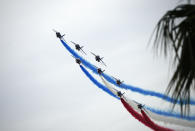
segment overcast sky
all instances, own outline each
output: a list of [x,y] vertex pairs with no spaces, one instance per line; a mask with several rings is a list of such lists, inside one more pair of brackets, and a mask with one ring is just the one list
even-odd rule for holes
[[[0,49],[0,117],[0,130],[3,131],[93,131],[128,131],[132,130],[141,131],[149,131],[150,129],[141,124],[128,113],[120,102],[96,87],[82,72],[71,56],[56,37],[52,29],[55,29],[66,34],[65,39],[79,43],[84,46],[84,50],[88,53],[85,57],[93,63],[100,66],[89,53],[90,51],[103,56],[107,67],[102,66],[107,73],[119,78],[132,85],[138,86],[144,89],[148,89],[158,91],[164,93],[171,74],[171,68],[168,64],[169,61],[154,55],[151,46],[146,46],[157,22],[166,11],[175,7],[180,2],[176,0],[114,0],[41,0],[1,0],[0,3],[0,36],[1,40]],[[152,102],[156,98],[143,96],[130,92],[125,92],[133,99],[152,106],[167,109],[169,106],[164,101]],[[172,125],[165,125],[171,128]]]

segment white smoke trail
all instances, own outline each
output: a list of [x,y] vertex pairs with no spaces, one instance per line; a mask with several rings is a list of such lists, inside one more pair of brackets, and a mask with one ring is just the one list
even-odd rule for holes
[[[151,110],[145,109],[144,109],[147,115],[154,120],[159,121],[166,123],[178,125],[182,126],[195,128],[195,122],[182,119],[175,118],[173,117],[163,116],[150,111]],[[141,111],[138,107],[138,105],[139,103],[132,100],[128,98],[123,95],[124,96],[122,96],[125,101],[132,107],[134,108],[134,110],[140,113],[141,113]],[[119,90],[117,90],[111,85],[107,82],[106,82],[102,76],[100,76],[102,80],[102,81],[111,92],[117,96],[117,91]]]

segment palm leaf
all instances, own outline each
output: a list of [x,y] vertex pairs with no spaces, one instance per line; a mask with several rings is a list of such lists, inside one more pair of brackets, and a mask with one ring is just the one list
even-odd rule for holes
[[[172,98],[182,101],[180,103],[181,115],[185,115],[189,113],[190,111],[190,107],[189,103],[190,99],[190,93],[194,88],[195,90],[195,5],[185,4],[187,5],[180,5],[178,6],[174,9],[169,11],[161,18],[156,27],[155,30],[154,47],[157,52],[160,50],[165,56],[165,57],[169,57],[173,58],[173,63],[176,67],[176,68],[167,88],[166,93],[167,94],[172,94]],[[174,102],[172,110],[174,108],[177,101]]]

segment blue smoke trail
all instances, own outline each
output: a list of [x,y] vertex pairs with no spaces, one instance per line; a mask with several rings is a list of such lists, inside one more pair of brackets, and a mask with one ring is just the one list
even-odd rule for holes
[[[165,95],[158,92],[146,90],[136,87],[129,85],[123,84],[123,82],[120,86],[116,84],[115,80],[109,76],[105,74],[102,74],[102,75],[106,80],[110,82],[116,86],[120,87],[124,89],[128,89],[134,92],[136,92],[146,95],[154,96],[160,98],[169,102],[174,103],[175,100],[170,97]],[[190,103],[190,104],[195,105],[195,101],[191,100]],[[177,101],[177,104],[181,103],[179,102],[181,101]]]
[[195,116],[181,116],[181,114],[174,112],[170,112],[172,111],[168,112],[156,109],[150,107],[144,106],[144,107],[154,113],[165,116],[172,117],[173,117],[186,120],[191,121],[195,121]]
[[[189,121],[193,121],[195,120],[195,116],[185,116],[185,117],[180,115],[179,113],[174,113],[170,111],[160,111],[162,110],[152,108],[145,105],[144,107],[150,111],[160,115],[166,116],[179,118],[180,119],[184,119]],[[119,100],[121,99],[115,95],[106,87],[97,81],[82,65],[80,65],[81,70],[82,70],[89,79],[97,86],[107,93]]]
[[[117,87],[122,88],[127,90],[131,90],[131,91],[139,93],[144,95],[148,95],[160,98],[166,101],[173,103],[176,101],[178,101],[175,103],[180,104],[180,100],[176,100],[170,97],[158,92],[147,90],[142,89],[138,87],[136,87],[129,85],[124,84],[124,83],[120,85],[120,86],[116,84],[116,82],[113,78],[108,75],[104,73],[102,73],[102,76],[108,81],[116,86],[119,86]],[[79,55],[72,49],[71,49],[65,41],[66,40],[61,40],[61,42],[64,46],[75,58],[79,58],[84,66],[85,66],[90,69],[96,74],[98,74],[96,67],[94,65],[87,61]],[[195,105],[195,100],[190,100],[190,103],[188,104]],[[183,104],[188,103],[184,101]]]
[[114,94],[106,87],[97,81],[82,65],[80,65],[81,70],[82,70],[89,79],[97,86],[101,89],[109,94],[114,97],[120,100],[121,99]]
[[79,55],[72,49],[71,50],[71,46],[70,48],[67,43],[63,40],[61,40],[61,42],[64,46],[75,58],[79,58],[81,60],[82,64],[86,66],[87,68],[91,69],[94,73],[98,74],[96,67],[92,64],[84,59]]

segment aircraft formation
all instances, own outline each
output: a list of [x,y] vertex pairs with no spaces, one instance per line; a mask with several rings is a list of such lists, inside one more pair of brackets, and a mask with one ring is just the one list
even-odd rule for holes
[[[98,62],[102,63],[105,67],[106,65],[103,60],[104,57],[99,57],[101,56],[94,54],[96,53],[91,52],[91,54],[95,56],[95,60]],[[80,45],[72,41],[70,42],[73,43],[75,45],[75,49],[78,51],[80,51],[86,55],[88,55],[84,52],[83,47],[85,46],[80,46]],[[63,35],[61,35],[61,33],[53,29],[53,30],[56,34],[56,37],[60,39],[63,39],[63,36],[65,36],[65,34]],[[121,86],[120,85],[125,81],[121,81],[121,80],[116,78],[112,76],[115,80],[117,85]],[[102,70],[102,69],[95,66],[99,75],[100,75],[106,70]],[[117,96],[121,98],[124,94],[123,92],[122,94],[122,92],[115,89],[117,93]],[[78,58],[76,58],[73,56],[72,55],[73,59],[74,57],[76,62],[76,63],[80,65],[82,63],[80,59]],[[144,107],[143,105],[139,103],[138,105],[137,105],[140,110]]]
[[[104,57],[100,57],[100,55],[96,55],[95,53],[91,52],[90,52],[94,57],[95,55],[95,60],[100,63],[104,65],[105,66],[107,66],[103,60]],[[80,45],[72,41],[70,42],[73,43],[75,45],[75,49],[78,51],[82,52],[83,54],[88,55],[84,52],[83,47],[85,46],[80,46]],[[53,30],[56,34],[56,37],[60,39],[61,40],[63,40],[63,38],[65,35],[66,34],[61,35],[61,33],[53,29]],[[124,81],[121,81],[121,80],[114,77],[113,76],[114,80],[115,78],[116,84],[120,86]],[[106,70],[102,70],[102,69],[95,66],[99,75],[100,75]],[[74,56],[76,63],[80,65],[82,63],[80,59],[79,58],[75,58]],[[119,90],[118,96],[121,97],[123,95]]]
[[[151,118],[158,120],[159,120],[156,116],[158,115],[160,116],[160,122],[161,121],[165,122],[169,121],[171,123],[186,126],[195,127],[195,123],[190,121],[195,121],[195,117],[194,116],[188,117],[183,117],[176,113],[175,114],[170,112],[158,110],[149,107],[132,100],[128,100],[131,102],[126,101],[125,98],[126,98],[122,92],[117,90],[114,88],[110,87],[110,89],[108,90],[104,88],[109,87],[108,83],[104,82],[104,84],[107,86],[105,87],[96,81],[90,74],[82,65],[86,66],[87,67],[97,74],[99,74],[103,79],[103,77],[109,82],[121,88],[125,89],[129,89],[132,91],[140,93],[140,94],[149,95],[164,99],[168,102],[172,102],[172,99],[159,93],[152,91],[143,90],[142,88],[133,87],[122,83],[124,82],[119,79],[112,76],[107,75],[101,68],[95,66],[88,62],[80,56],[74,51],[70,48],[64,39],[65,34],[61,35],[61,33],[55,30],[52,30],[56,33],[56,37],[60,39],[62,43],[66,48],[72,55],[73,58],[75,59],[76,63],[80,65],[80,67],[89,79],[97,86],[113,96],[118,99],[120,98],[121,101],[125,107],[130,113],[134,112],[136,111],[132,110],[131,106],[139,110],[144,113],[143,111],[147,112]],[[80,45],[72,41],[70,42],[74,45],[76,50],[86,55],[88,54],[83,50],[84,46],[80,46]],[[96,55],[95,53],[91,52],[90,52],[95,58],[95,60],[105,66],[108,66],[104,63],[103,58],[105,57],[100,57],[100,55]],[[148,126],[155,123],[149,121],[151,120],[149,119],[141,118],[141,115],[139,118],[144,119],[143,123],[147,121],[150,123]],[[153,125],[153,127],[157,127],[155,129],[159,128],[159,126],[157,125]],[[168,129],[169,130],[163,128],[163,130],[169,131],[173,131]],[[194,101],[190,102],[195,105]],[[142,116],[147,117],[147,114]],[[139,120],[138,117],[134,116],[138,119]],[[140,115],[139,113],[137,116]],[[110,90],[111,92],[108,91]]]
[[[104,57],[99,57],[101,56],[94,54],[96,53],[91,52],[91,54],[95,56],[95,59],[96,61],[102,63],[105,67],[106,65],[103,60]],[[83,54],[88,55],[84,52],[83,47],[85,46],[80,46],[80,45],[72,41],[70,42],[73,43],[75,45],[75,49],[78,51],[82,52]],[[53,29],[53,31],[56,33],[56,37],[60,39],[63,39],[63,36],[65,36],[65,34],[63,35],[61,35],[61,33]],[[101,71],[100,70],[100,72],[101,72]]]

